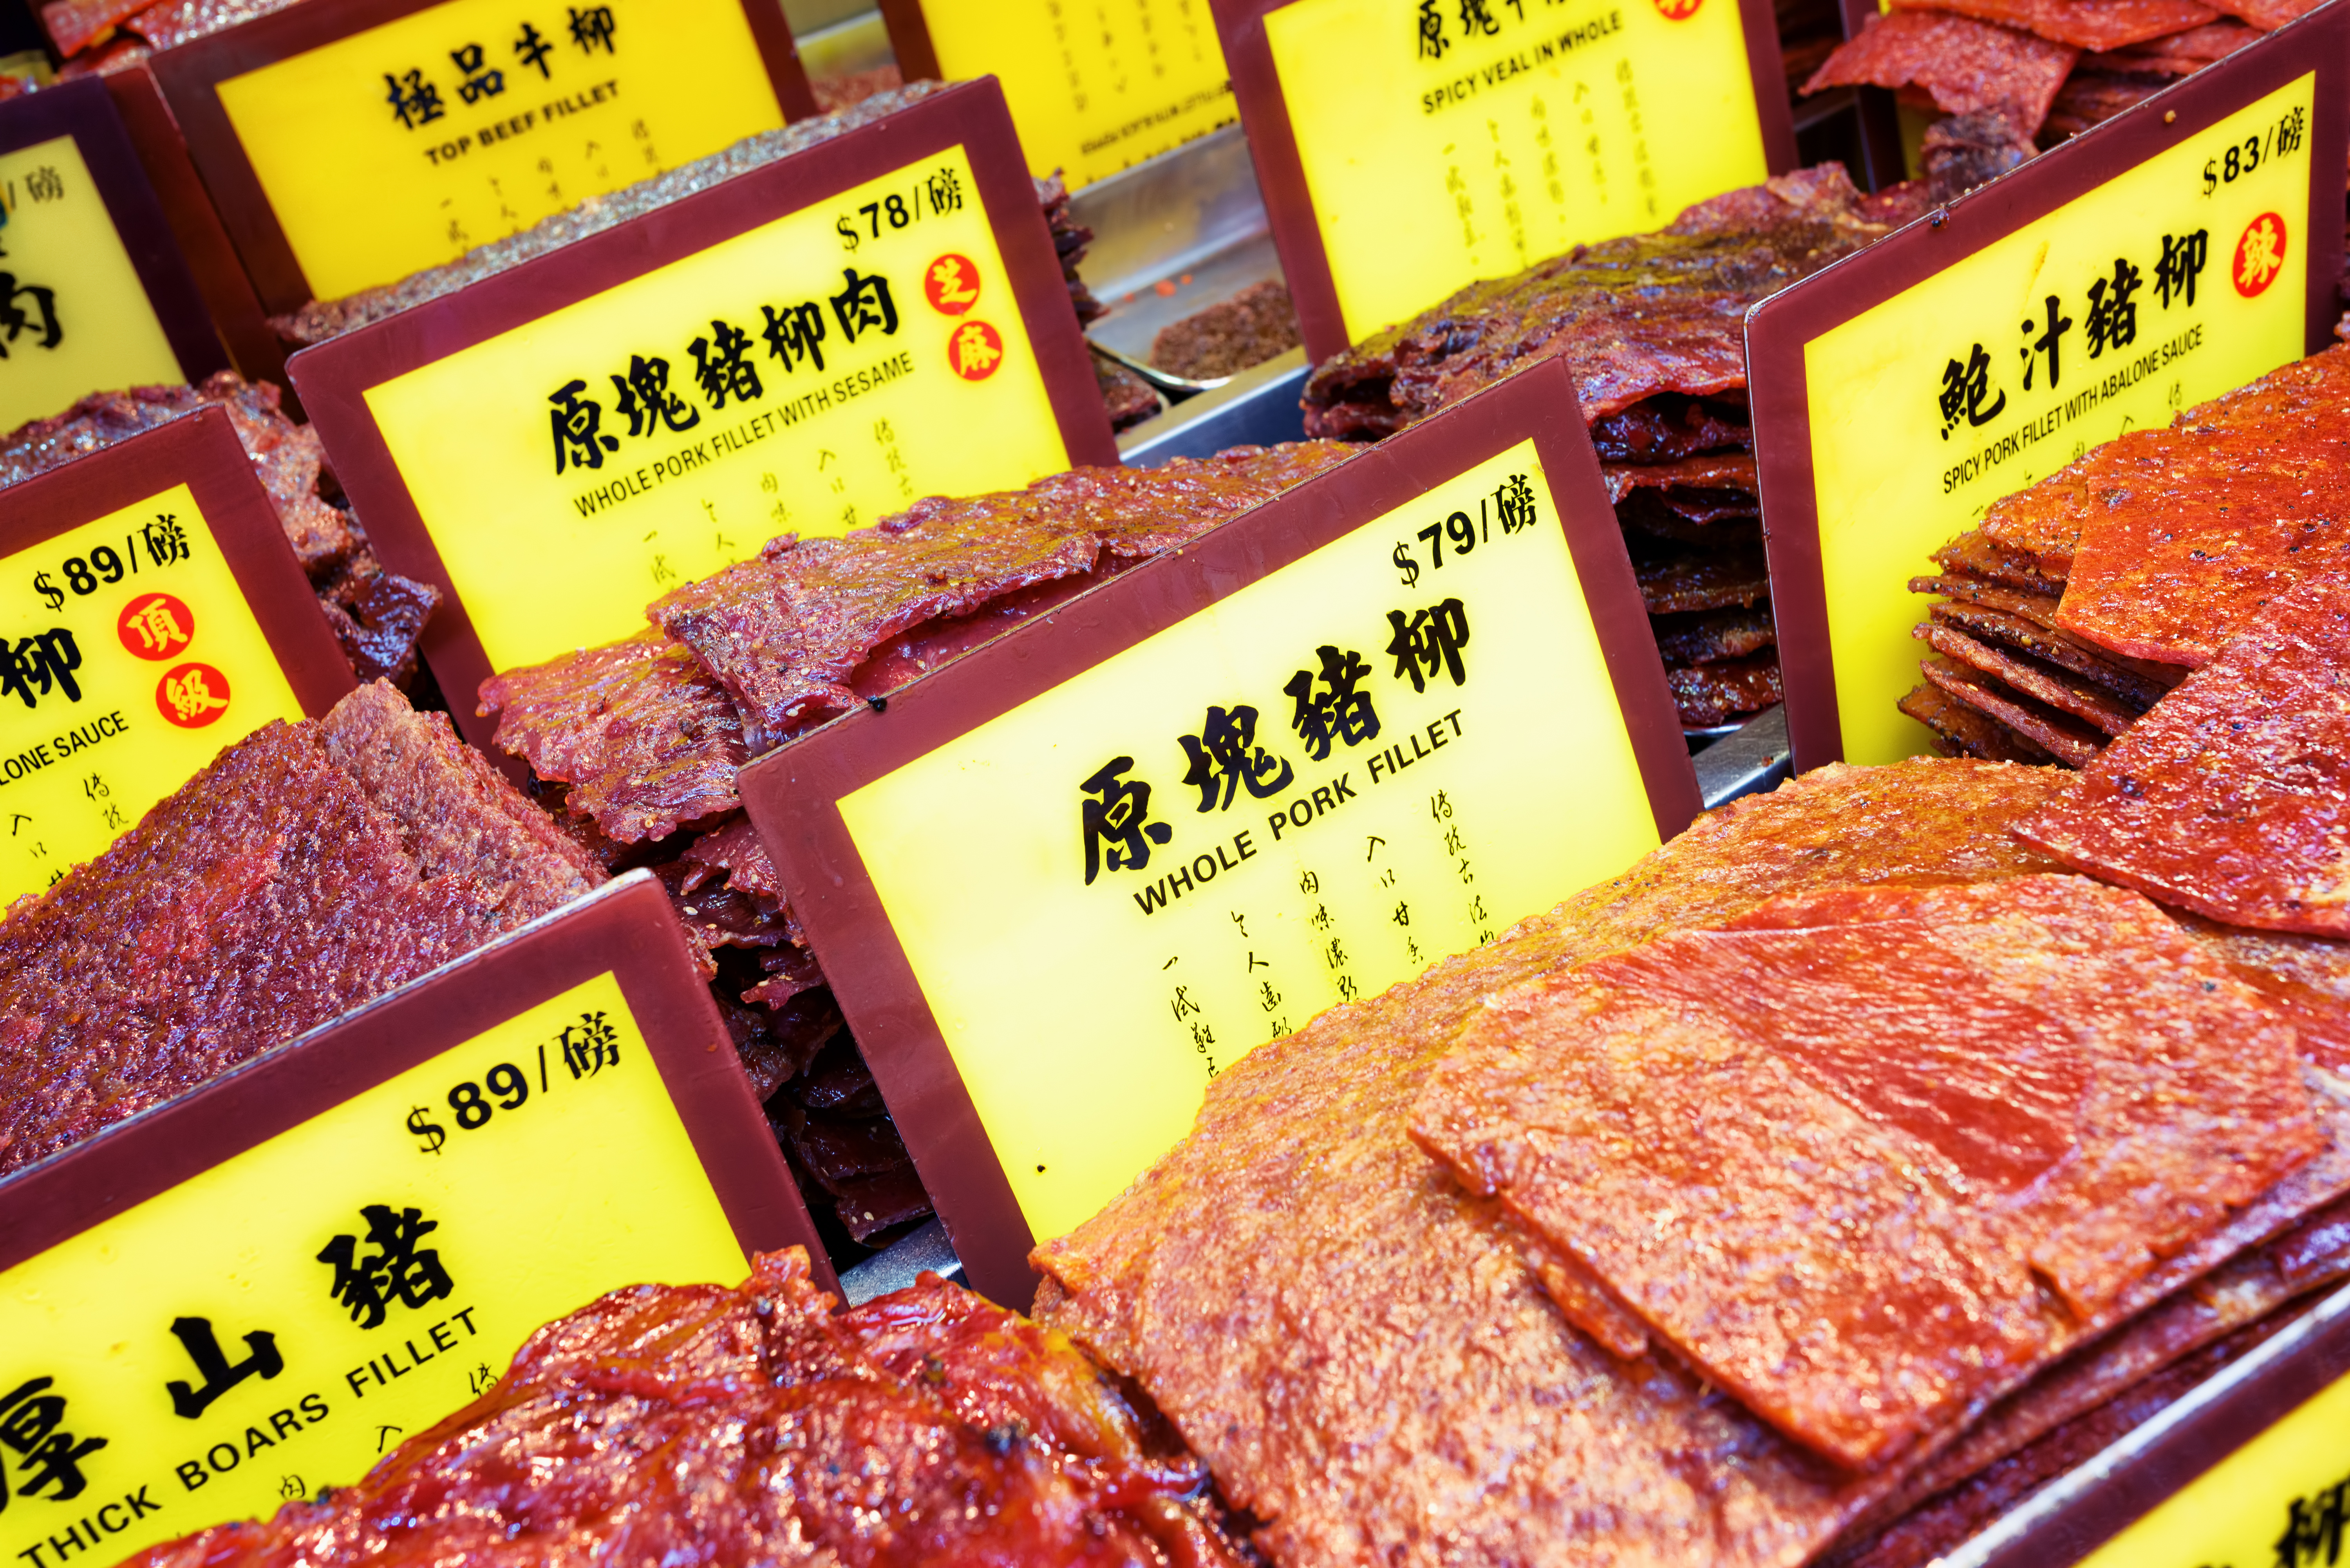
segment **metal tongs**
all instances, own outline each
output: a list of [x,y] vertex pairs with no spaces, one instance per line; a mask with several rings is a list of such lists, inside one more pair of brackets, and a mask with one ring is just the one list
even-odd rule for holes
[[1133,372],[1157,389],[1174,400],[1222,387],[1233,379],[1231,375],[1198,379],[1172,375],[1111,348],[1087,336],[1087,343],[1095,354]]

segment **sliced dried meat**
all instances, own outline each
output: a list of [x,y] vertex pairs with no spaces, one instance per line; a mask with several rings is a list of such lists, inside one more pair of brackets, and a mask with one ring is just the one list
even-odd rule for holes
[[2051,566],[2050,558],[1996,537],[1988,527],[1963,535],[1933,554],[1932,558],[1946,573],[1973,578],[2018,593],[2044,598],[2060,597],[2066,584],[2063,570],[2069,567],[2069,555],[2062,567]]
[[1751,452],[1752,439],[1751,422],[1742,394],[1734,400],[1725,394],[1701,398],[1662,392],[1589,421],[1596,452],[1608,464],[1669,465],[1707,454],[1721,455]]
[[2195,0],[1896,0],[1894,9],[1948,12],[1996,23],[2083,50],[2110,50],[2187,31],[2216,21],[2221,13]]
[[1652,1330],[1777,1428],[1843,1466],[1871,1469],[1958,1425],[2109,1314],[2124,1291],[2323,1148],[2287,1023],[2141,897],[2079,877],[2036,877],[1960,888],[1835,888],[1788,898],[1711,931],[1687,931],[1493,997],[1430,1079],[1414,1117],[1413,1135],[1479,1195],[1497,1196],[1550,1243],[1589,1267]]
[[689,652],[650,630],[628,640],[494,677],[481,687],[481,714],[497,714],[496,744],[526,761],[539,779],[567,785],[566,807],[589,819],[616,844],[632,845],[708,822],[741,808],[734,776],[746,757],[735,707]]
[[2055,711],[1968,668],[1938,658],[1921,662],[1920,668],[1928,681],[1950,698],[2012,731],[2069,766],[2082,768],[2095,757],[2106,739],[2101,733],[2068,715]]
[[2184,928],[2247,983],[2262,992],[2296,1026],[2303,1056],[2326,1071],[2350,1078],[2350,944],[2318,937],[2232,926],[2181,911],[2172,911]]
[[1611,504],[1621,504],[1630,493],[1642,489],[1729,491],[1754,496],[1759,485],[1755,462],[1751,452],[1729,452],[1658,463],[1603,462],[1602,471]]
[[2170,83],[2162,78],[2118,76],[2076,69],[2054,100],[2044,129],[2053,139],[2075,136],[2122,113],[2164,90]]
[[1202,379],[1232,375],[1299,347],[1303,338],[1285,283],[1276,278],[1255,283],[1229,297],[1161,328],[1154,337],[1149,362],[1176,376]]
[[1634,562],[1636,576],[1647,611],[1653,616],[1756,606],[1766,600],[1769,590],[1768,564],[1761,549],[1752,547],[1717,550],[1695,546],[1671,545],[1636,550]]
[[1742,659],[1775,645],[1775,628],[1768,608],[1736,608],[1679,616],[1660,616],[1650,621],[1660,654],[1669,668]]
[[1938,109],[1953,115],[2003,109],[2029,132],[2037,130],[2079,55],[2076,47],[1967,16],[1931,11],[1898,11],[1867,17],[1862,34],[1847,42],[1804,85],[1805,94],[1840,86],[1916,87],[1929,94]]
[[1034,1254],[1047,1277],[1037,1312],[1140,1385],[1211,1467],[1225,1499],[1260,1521],[1253,1540],[1282,1568],[1374,1560],[1402,1568],[1474,1561],[1536,1561],[1587,1568],[1639,1561],[1702,1561],[1729,1567],[1801,1561],[1863,1508],[1881,1482],[1839,1480],[1728,1401],[1665,1362],[1624,1365],[1558,1318],[1503,1221],[1445,1179],[1405,1137],[1408,1110],[1454,1033],[1502,987],[1640,942],[1666,929],[1725,918],[1791,889],[1846,881],[1958,882],[2047,869],[2054,864],[2006,832],[2063,783],[2045,770],[1923,759],[1872,770],[1833,765],[1711,814],[1625,875],[1377,997],[1328,1010],[1295,1033],[1256,1049],[1211,1084],[1191,1133],[1097,1217]]
[[1776,652],[1767,652],[1745,658],[1687,667],[1667,667],[1666,678],[1683,726],[1694,729],[1711,728],[1779,703],[1783,696]]
[[2063,669],[1987,644],[1954,627],[1938,623],[1918,628],[1930,647],[1949,659],[1989,676],[2059,711],[2089,723],[2108,736],[2126,733],[2142,711],[2119,702],[2090,682],[2072,677]]
[[[1886,231],[1859,215],[1859,196],[1838,165],[1793,173],[1700,204],[1661,231],[1583,245],[1511,277],[1477,282],[1409,321],[1380,331],[1317,368],[1305,389],[1305,429],[1310,435],[1340,438],[1385,435],[1418,421],[1521,368],[1555,356],[1566,359],[1603,460],[1666,461],[1712,449],[1750,445],[1742,420],[1695,432],[1631,427],[1611,437],[1608,421],[1667,393],[1701,400],[1734,394],[1743,409],[1743,313],[1757,301],[1869,243]],[[1691,402],[1678,418],[1684,425],[1706,410]]]
[[151,0],[49,0],[39,7],[40,21],[60,57],[69,57],[94,42],[102,41],[119,25],[146,6]]
[[2350,702],[2340,674],[2350,658],[2350,579],[2306,582],[2275,601],[2210,665],[2192,675],[2083,773],[2078,791],[2022,830],[2070,864],[2230,924],[2334,937],[2350,936]]
[[2215,0],[2216,8],[2263,32],[2272,31],[2313,11],[2323,0],[2225,0],[2225,4]]
[[712,875],[723,877],[728,888],[780,903],[784,896],[770,856],[746,815],[738,815],[698,837],[683,853],[683,859],[702,874],[686,883],[687,891],[703,886]]
[[2034,764],[2053,760],[2044,749],[1972,708],[1958,702],[1939,686],[1925,682],[1898,701],[1898,710],[1932,731],[1937,753],[1948,757]]
[[1098,393],[1114,432],[1122,432],[1164,411],[1167,405],[1154,387],[1130,369],[1097,356],[1093,361]]
[[2081,67],[2120,74],[2159,73],[2181,77],[2226,57],[2262,36],[2263,30],[2226,16],[2208,24],[2113,52],[2085,55]]
[[157,50],[163,50],[286,8],[298,0],[164,0],[145,9],[125,23],[126,30],[134,32]]
[[1068,1568],[1162,1563],[1237,1568],[1237,1558],[1193,1502],[1202,1474],[1067,1340],[932,1276],[845,1314],[812,1285],[804,1252],[760,1255],[742,1286],[644,1284],[611,1293],[532,1334],[500,1379],[475,1401],[395,1449],[356,1484],[284,1505],[272,1519],[220,1525],[130,1558],[137,1568],[255,1568],[276,1563],[415,1568],[457,1562],[564,1563],[611,1559],[881,1568],[924,1563],[1025,1563]]
[[[2084,678],[2110,694],[2133,714],[2143,711],[2176,685],[2184,673],[2118,659],[2053,628],[2053,601],[2028,602],[2031,613],[2016,613],[1984,601],[1982,595],[1932,605],[1929,612],[1934,622],[1959,628],[1987,642],[2012,649]],[[2040,618],[2043,604],[2051,618]]]

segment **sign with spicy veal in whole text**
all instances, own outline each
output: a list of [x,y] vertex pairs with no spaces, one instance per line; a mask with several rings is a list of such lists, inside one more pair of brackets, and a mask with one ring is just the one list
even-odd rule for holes
[[230,364],[149,179],[103,82],[83,80],[0,103],[0,431],[60,412],[88,393],[140,385],[199,380]]
[[1211,1078],[1241,1056],[1336,1004],[1376,993],[1621,869],[1690,820],[1699,796],[1634,581],[1564,363],[1545,363],[1485,391],[1229,524],[743,770],[741,791],[967,1269],[996,1300],[1026,1300],[1028,1248],[1089,1216],[1185,1132]]
[[1214,9],[1309,358],[1319,360],[1435,305],[1475,280],[1513,275],[1583,243],[1660,228],[1689,204],[1793,168],[1796,157],[1772,11],[1757,0],[1226,0]]
[[0,905],[51,885],[75,865],[93,858],[227,747],[270,722],[321,715],[353,687],[351,674],[226,414],[205,409],[0,493]]
[[740,1282],[749,1253],[798,1243],[828,1273],[784,1162],[658,883],[639,872],[148,1116],[117,1127],[11,1179],[0,1222],[0,1557],[42,1568],[118,1560],[144,1546],[358,1480],[380,1455],[484,1393],[532,1331],[608,1291],[640,1282]]
[[1051,0],[879,0],[894,53],[907,78],[961,80],[992,74],[1003,82],[1032,171],[1041,178],[1060,171],[1074,190],[1228,123],[1236,117],[1232,90],[1206,0],[1172,0],[1171,6],[1147,0],[1101,0],[1083,10]]
[[616,0],[583,6],[539,0],[311,0],[163,52],[151,66],[266,308],[279,314],[394,282],[575,206],[816,111],[774,0]]
[[470,696],[490,674],[631,635],[651,599],[754,554],[774,535],[839,535],[922,496],[1016,487],[1076,462],[1116,462],[1116,448],[1045,223],[994,82],[949,88],[908,109],[448,296],[295,356],[289,372],[387,566],[441,587],[445,602],[425,631],[423,649],[469,735],[487,741]]
[[1929,732],[1895,708],[1919,679],[1921,600],[1906,587],[1940,546],[1978,525],[1989,507],[2129,430],[2151,427],[2330,342],[2342,249],[2340,175],[2350,124],[2350,13],[2335,5],[2313,14],[1754,308],[1748,324],[1750,391],[1787,711],[1797,766],[1886,762],[1925,750]]

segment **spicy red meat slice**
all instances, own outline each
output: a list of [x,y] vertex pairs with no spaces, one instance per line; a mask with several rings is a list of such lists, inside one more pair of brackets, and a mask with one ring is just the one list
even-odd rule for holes
[[2092,1325],[2135,1283],[2324,1147],[2285,1023],[2143,898],[2075,877],[2031,877],[1966,888],[1846,888],[1793,896],[1711,931],[1687,931],[1493,997],[1431,1077],[1412,1125],[1422,1145],[1596,1274],[1628,1310],[1773,1426],[1844,1467],[1872,1469],[1960,1421],[2065,1346],[2065,1328]]
[[1894,9],[1949,12],[2004,25],[2052,41],[2087,50],[2111,50],[2182,32],[2216,21],[2220,12],[2196,0],[1898,0]]
[[2076,792],[2019,830],[2073,866],[2233,925],[2337,937],[2350,932],[2350,699],[2341,688],[2341,671],[2350,656],[2350,577],[2307,581],[2274,601],[2210,664],[2190,676],[2085,769]]
[[1803,88],[1806,94],[1838,86],[1916,87],[1929,94],[1944,113],[1963,115],[1991,109],[2002,109],[2029,134],[2039,127],[2079,54],[2077,47],[1970,17],[1927,11],[1901,11],[1868,17],[1861,34],[1837,49]]

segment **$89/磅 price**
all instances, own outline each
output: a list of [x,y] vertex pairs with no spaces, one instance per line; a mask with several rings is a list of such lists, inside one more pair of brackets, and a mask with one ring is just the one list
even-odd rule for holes
[[451,1136],[450,1122],[460,1135],[484,1129],[499,1115],[518,1112],[536,1096],[542,1098],[567,1081],[558,1071],[573,1085],[595,1079],[607,1068],[619,1068],[621,1055],[619,1033],[602,1010],[582,1011],[578,1022],[563,1026],[553,1041],[536,1046],[535,1091],[533,1075],[510,1061],[494,1064],[479,1081],[468,1079],[452,1085],[443,1096],[444,1106],[414,1106],[405,1117],[405,1129],[417,1139],[420,1152],[438,1155]]

